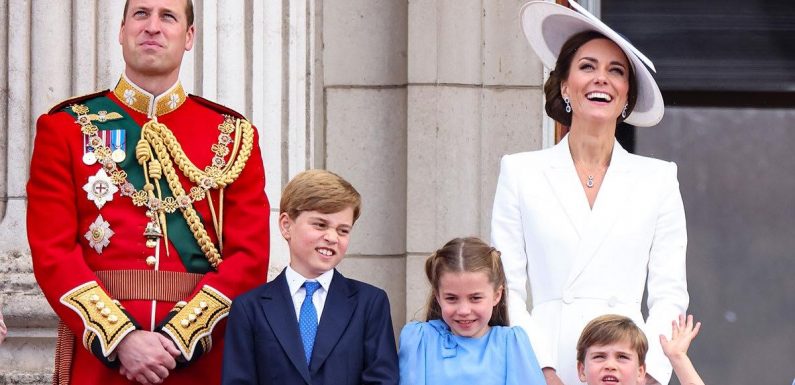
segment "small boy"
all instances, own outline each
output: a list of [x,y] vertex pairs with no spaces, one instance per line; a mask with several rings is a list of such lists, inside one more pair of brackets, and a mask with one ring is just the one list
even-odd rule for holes
[[[648,343],[645,335],[632,320],[624,316],[609,314],[595,318],[584,329],[577,344],[577,365],[580,381],[592,385],[611,383],[626,385],[645,384],[640,380],[645,378],[645,358],[648,348]],[[670,341],[661,334],[660,340],[664,353],[671,362],[676,375],[682,385],[705,385],[687,355],[688,347],[700,330],[700,322],[694,325],[693,316],[680,315],[679,319],[672,322],[672,337]]]
[[388,299],[384,291],[367,284],[343,277],[335,268],[345,255],[352,228],[360,213],[361,199],[359,193],[345,180],[333,173],[322,170],[310,170],[298,174],[284,189],[280,204],[279,229],[289,246],[290,264],[274,280],[238,297],[233,303],[228,322],[225,343],[222,380],[223,385],[257,384],[262,385],[312,384],[317,385],[368,384],[398,384],[398,361]]
[[648,343],[644,334],[631,319],[619,315],[609,314],[594,318],[584,329],[577,344],[577,367],[580,381],[592,385],[614,383],[624,385],[644,384],[646,371],[645,364],[645,359],[648,348]]

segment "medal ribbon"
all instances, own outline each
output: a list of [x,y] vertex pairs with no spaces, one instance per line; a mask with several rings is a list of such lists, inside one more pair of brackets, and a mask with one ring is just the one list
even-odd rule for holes
[[[169,239],[179,255],[187,272],[204,274],[213,270],[188,226],[180,210],[165,215],[169,233]],[[104,122],[97,121],[93,122],[101,131],[118,131],[119,138],[118,143],[137,143],[141,136],[141,127],[127,113],[124,109],[106,96],[102,96],[83,102],[91,111],[118,112],[123,118]],[[135,156],[126,156],[122,162],[117,162],[118,167],[127,173],[127,179],[139,191],[145,183],[142,167],[138,163]],[[159,183],[163,194],[163,198],[173,196],[165,181],[161,179]],[[107,132],[102,132],[101,136],[108,144],[108,137]],[[76,114],[67,107],[64,111],[77,118]],[[109,150],[116,147],[108,146]]]

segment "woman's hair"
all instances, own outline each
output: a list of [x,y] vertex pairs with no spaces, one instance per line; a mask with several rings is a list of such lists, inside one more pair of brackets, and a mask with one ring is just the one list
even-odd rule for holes
[[593,346],[602,346],[627,341],[632,349],[638,354],[638,360],[640,365],[645,365],[645,357],[648,350],[648,344],[647,339],[643,331],[629,318],[624,316],[613,314],[606,314],[598,317],[589,322],[583,330],[576,346],[577,350],[577,362],[585,363],[584,362],[587,349]]
[[435,252],[426,260],[425,267],[426,275],[430,283],[432,290],[428,300],[426,321],[442,318],[441,308],[437,298],[441,276],[445,273],[480,272],[485,273],[496,291],[499,287],[503,292],[500,300],[494,309],[488,325],[492,326],[508,326],[509,322],[507,307],[507,293],[505,289],[505,283],[506,279],[500,257],[500,252],[476,237],[454,238]]
[[[571,126],[571,113],[565,111],[565,105],[561,92],[561,83],[568,79],[573,59],[578,49],[585,44],[595,39],[606,39],[612,41],[600,32],[594,31],[583,31],[572,36],[562,46],[556,62],[555,69],[549,73],[549,77],[544,86],[544,91],[546,99],[545,110],[548,116],[562,124],[567,126]],[[631,61],[627,58],[629,65],[629,82],[627,116],[633,111],[637,100],[637,79]],[[619,115],[616,122],[621,122],[625,119]]]

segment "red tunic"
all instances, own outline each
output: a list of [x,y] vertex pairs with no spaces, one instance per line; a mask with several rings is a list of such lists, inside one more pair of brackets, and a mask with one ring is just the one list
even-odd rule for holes
[[[107,349],[100,355],[85,348],[83,339],[91,318],[103,320],[91,306],[83,312],[78,309],[87,302],[67,304],[64,295],[92,281],[97,281],[99,293],[115,300],[96,272],[121,270],[186,272],[186,268],[172,242],[160,241],[159,264],[155,267],[147,264],[147,257],[155,255],[155,249],[147,247],[143,233],[149,220],[146,216],[146,207],[135,206],[130,198],[117,193],[100,209],[88,197],[83,185],[103,167],[99,164],[85,165],[82,159],[85,151],[83,134],[74,117],[61,109],[39,117],[28,187],[28,236],[32,253],[35,276],[46,298],[65,325],[77,336],[70,373],[71,384],[127,384],[127,380],[106,364],[116,359],[112,350],[121,338],[93,333]],[[254,145],[249,159],[239,177],[224,189],[223,212],[223,247],[220,251],[223,259],[217,270],[207,272],[183,300],[189,302],[204,290],[230,298],[265,282],[269,255],[269,205],[264,192],[264,173],[255,129]],[[218,142],[218,126],[224,119],[223,114],[237,114],[199,98],[182,96],[181,104],[156,118],[171,130],[187,156],[200,170],[209,165],[214,155],[210,148]],[[218,323],[229,311],[221,305],[212,317],[202,315],[193,323],[211,331],[212,345],[209,351],[172,371],[165,384],[220,384],[221,362],[225,321]],[[169,318],[174,317],[175,326],[185,314],[169,315],[176,302],[147,299],[120,299],[126,315],[108,302],[111,313],[125,321],[125,315],[141,329],[152,330]],[[114,233],[100,253],[91,247],[85,235],[100,214]],[[213,242],[218,245],[207,198],[192,203]],[[150,119],[121,101],[112,91],[95,96],[106,96],[115,102],[141,126]],[[177,168],[177,173],[186,192],[194,185]],[[135,157],[135,143],[126,143],[126,157]],[[215,210],[219,210],[219,191],[211,190]],[[106,326],[116,327],[123,322],[107,323],[108,315],[103,315]],[[189,344],[182,349],[189,355],[195,351]]]

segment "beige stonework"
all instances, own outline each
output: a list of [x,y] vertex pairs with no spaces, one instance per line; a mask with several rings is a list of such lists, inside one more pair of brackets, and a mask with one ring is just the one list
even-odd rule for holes
[[428,289],[422,265],[428,255],[452,238],[463,236],[478,236],[488,241],[491,211],[501,155],[541,148],[543,135],[542,87],[543,69],[525,41],[519,26],[518,11],[524,1],[502,0],[485,2],[441,0],[421,0],[409,2],[409,73],[407,115],[408,132],[407,203],[407,233],[406,308],[407,320],[422,318]]
[[370,88],[336,88],[327,90],[326,155],[326,168],[340,175],[353,184],[362,196],[362,214],[355,226],[349,253],[373,255],[390,255],[403,254],[405,250],[406,223],[404,217],[406,202],[405,182],[406,174],[406,153],[405,114],[406,92],[405,88],[374,89]]
[[395,277],[403,277],[406,273],[406,258],[402,255],[362,255],[349,253],[338,266],[339,271],[347,277],[368,283],[384,290],[388,294],[394,331],[396,338],[405,321],[406,297],[406,282],[401,279],[395,279]]
[[[488,239],[491,207],[501,155],[542,147],[542,67],[525,43],[518,24],[519,0],[316,0],[300,2],[225,0],[195,0],[198,30],[196,46],[186,57],[180,77],[188,90],[240,110],[258,126],[271,206],[271,262],[268,275],[271,279],[290,262],[287,248],[276,227],[281,187],[300,170],[318,167],[333,170],[352,182],[364,196],[363,215],[354,230],[350,253],[338,268],[347,276],[374,284],[388,292],[396,334],[407,320],[422,320],[429,290],[423,268],[427,255],[454,236],[475,235]],[[10,328],[8,340],[0,348],[0,384],[49,384],[57,319],[35,285],[25,233],[25,189],[35,118],[60,99],[111,87],[123,69],[117,38],[122,2],[101,6],[90,0],[53,5],[46,0],[0,1],[0,20],[9,27],[0,30],[0,81],[8,87],[0,89],[0,164],[0,211],[0,303]]]

